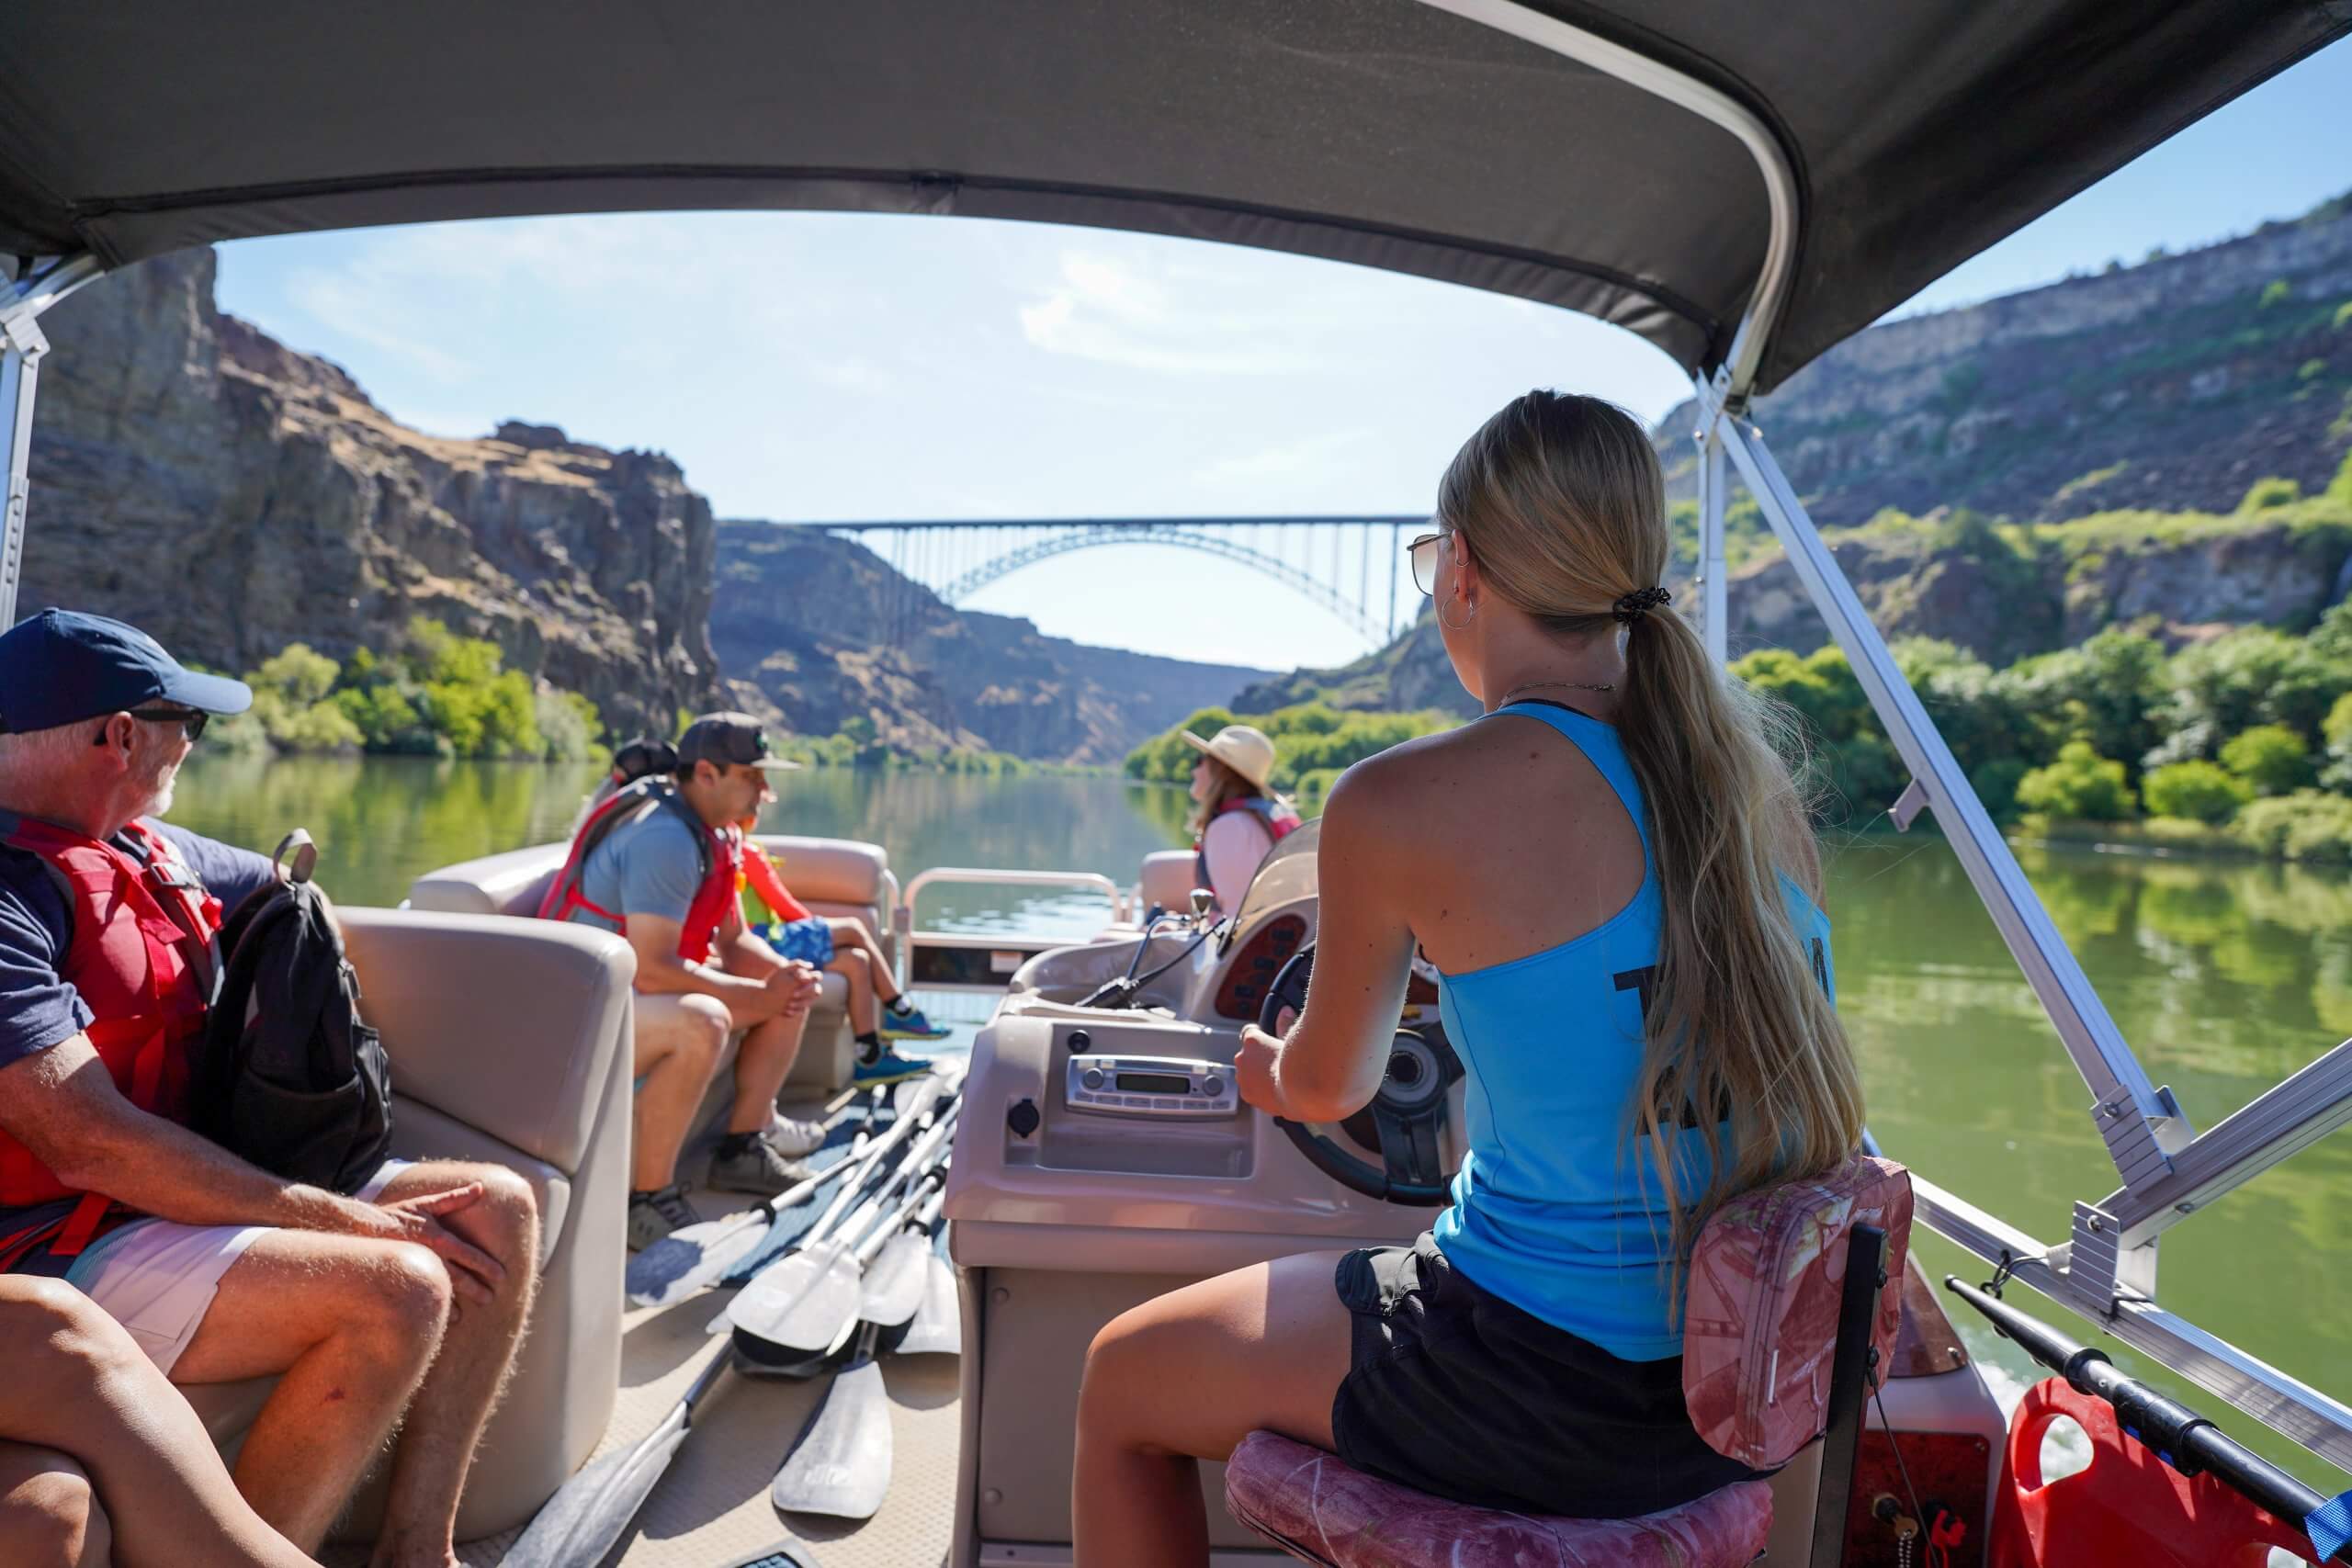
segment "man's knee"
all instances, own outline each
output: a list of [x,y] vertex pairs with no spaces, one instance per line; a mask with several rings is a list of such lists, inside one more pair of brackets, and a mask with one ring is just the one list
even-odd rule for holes
[[707,1074],[715,1066],[733,1025],[727,1005],[718,998],[692,992],[640,1004],[636,1026],[639,1030],[638,1071],[649,1071],[664,1060],[673,1059],[690,1071],[698,1068]]
[[454,1295],[445,1263],[427,1247],[415,1242],[383,1243],[370,1248],[358,1266],[345,1271],[348,1315],[344,1319],[364,1354],[395,1367],[419,1371],[430,1362],[447,1325]]
[[89,1478],[77,1461],[61,1451],[0,1443],[0,1561],[33,1568],[80,1568],[107,1561],[110,1535],[107,1521]]
[[680,998],[680,1032],[682,1046],[701,1061],[714,1063],[723,1049],[734,1023],[726,1004],[718,998],[699,994],[689,994]]
[[535,1253],[539,1222],[536,1194],[526,1179],[508,1167],[492,1164],[466,1164],[458,1172],[458,1179],[480,1182],[484,1190],[482,1199],[467,1213],[480,1214],[491,1252],[515,1269],[535,1269],[537,1263]]

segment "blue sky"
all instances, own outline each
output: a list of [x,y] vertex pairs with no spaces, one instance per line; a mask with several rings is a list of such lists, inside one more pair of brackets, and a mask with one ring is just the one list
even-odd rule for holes
[[[220,303],[295,346],[343,363],[395,417],[438,434],[483,434],[504,417],[559,424],[586,441],[669,451],[723,516],[805,519],[1419,513],[1457,444],[1502,401],[1539,384],[1601,394],[1655,420],[1685,390],[1676,367],[1631,335],[1524,301],[1304,258],[1123,233],[982,221],[811,214],[662,214],[537,220],[356,231],[238,243],[221,251]],[[2352,39],[2301,63],[1941,279],[1902,310],[1943,308],[2241,231],[2352,187]],[[1187,550],[1141,547],[1079,552],[1005,577],[969,602],[1080,640],[1277,667],[1342,662],[1365,648],[1357,632],[1272,581]],[[1367,573],[1385,585],[1385,552]]]

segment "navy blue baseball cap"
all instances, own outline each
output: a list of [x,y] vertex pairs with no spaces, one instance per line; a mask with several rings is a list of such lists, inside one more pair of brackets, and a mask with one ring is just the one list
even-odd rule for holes
[[252,690],[239,681],[187,671],[149,636],[122,622],[100,615],[48,608],[0,635],[0,733],[28,733],[161,703],[217,715],[237,715],[251,706]]

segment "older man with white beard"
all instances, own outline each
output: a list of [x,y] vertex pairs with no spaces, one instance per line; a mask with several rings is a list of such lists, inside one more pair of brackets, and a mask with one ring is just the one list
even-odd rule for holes
[[0,1269],[63,1277],[117,1319],[175,1384],[281,1377],[239,1454],[233,1478],[257,1514],[313,1554],[379,1449],[400,1431],[375,1568],[450,1568],[458,1494],[528,1315],[538,1242],[535,1201],[522,1178],[498,1166],[393,1163],[353,1195],[288,1181],[254,1167],[183,1126],[187,1071],[208,1001],[204,949],[220,901],[231,906],[275,874],[266,859],[153,821],[169,807],[176,772],[211,716],[243,712],[251,695],[241,682],[187,671],[151,638],[118,620],[50,609],[0,635]]

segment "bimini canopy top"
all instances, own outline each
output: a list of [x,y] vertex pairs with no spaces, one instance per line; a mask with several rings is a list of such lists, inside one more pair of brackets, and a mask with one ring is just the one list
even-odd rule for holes
[[[2352,0],[1804,0],[1511,4],[1511,0],[389,0],[337,5],[193,5],[185,0],[12,0],[0,25],[0,254],[92,253],[109,265],[204,242],[338,227],[601,209],[785,208],[963,214],[1118,227],[1285,250],[1426,276],[1574,309],[1630,328],[1694,371],[1724,364],[1762,390],[1977,251],[2352,26]],[[1761,279],[1761,322],[1734,344]]]

